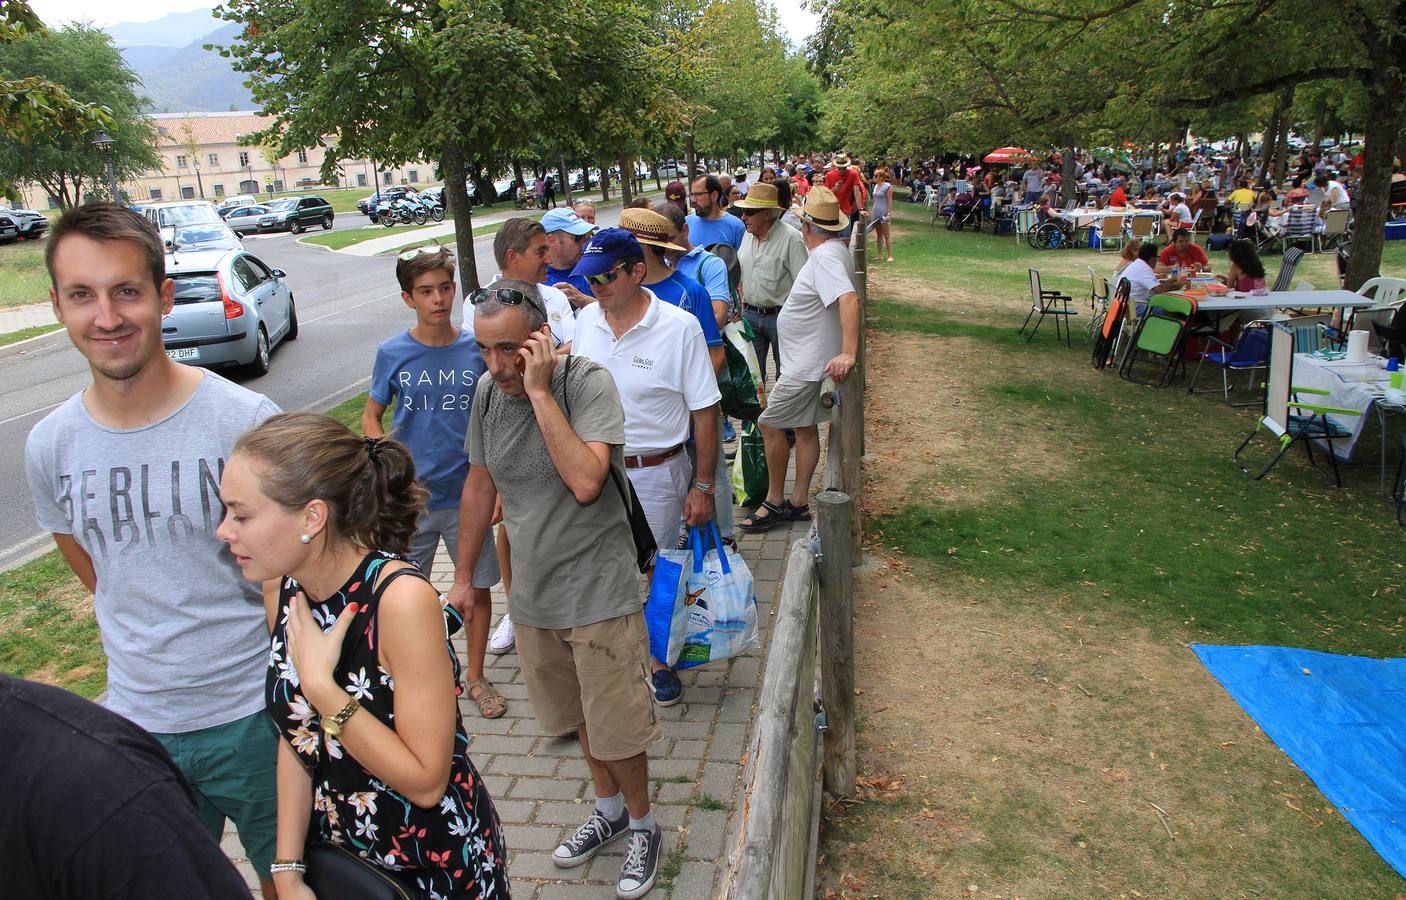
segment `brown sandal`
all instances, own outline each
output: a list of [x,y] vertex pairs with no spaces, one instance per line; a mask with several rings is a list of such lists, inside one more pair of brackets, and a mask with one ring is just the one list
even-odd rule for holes
[[[507,708],[506,700],[484,676],[467,682],[466,687],[469,698],[477,704],[482,717],[488,719],[494,719],[504,715]],[[476,696],[474,692],[476,688],[479,692]]]

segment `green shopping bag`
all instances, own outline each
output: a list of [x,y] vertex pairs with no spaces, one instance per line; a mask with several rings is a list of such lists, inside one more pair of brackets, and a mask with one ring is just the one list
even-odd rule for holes
[[757,507],[767,495],[768,483],[768,472],[763,441],[757,425],[753,422],[747,422],[739,435],[738,447],[733,464],[733,479],[734,495],[741,500],[744,507]]

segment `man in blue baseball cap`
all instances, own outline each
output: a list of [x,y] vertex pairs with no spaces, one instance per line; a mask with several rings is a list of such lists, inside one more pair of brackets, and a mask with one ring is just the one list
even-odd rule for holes
[[547,212],[540,221],[547,234],[548,243],[546,284],[564,292],[575,309],[593,302],[592,291],[586,278],[572,274],[572,269],[580,257],[583,244],[594,231],[596,226],[580,218],[572,209],[558,208]]

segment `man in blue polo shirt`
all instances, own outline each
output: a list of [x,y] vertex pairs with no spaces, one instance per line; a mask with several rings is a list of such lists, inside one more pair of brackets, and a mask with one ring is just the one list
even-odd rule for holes
[[540,221],[547,235],[548,244],[547,261],[547,273],[544,283],[565,293],[575,309],[594,301],[589,282],[582,276],[573,275],[571,271],[580,257],[583,244],[595,229],[594,225],[582,219],[571,209],[559,208],[548,211]]

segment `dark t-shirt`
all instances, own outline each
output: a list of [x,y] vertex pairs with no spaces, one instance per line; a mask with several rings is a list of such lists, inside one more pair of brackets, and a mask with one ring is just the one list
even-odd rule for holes
[[0,675],[0,798],[0,869],[4,883],[0,893],[11,900],[127,900],[174,897],[199,899],[251,898],[247,886],[198,818],[190,788],[163,747],[136,724],[63,690]]

